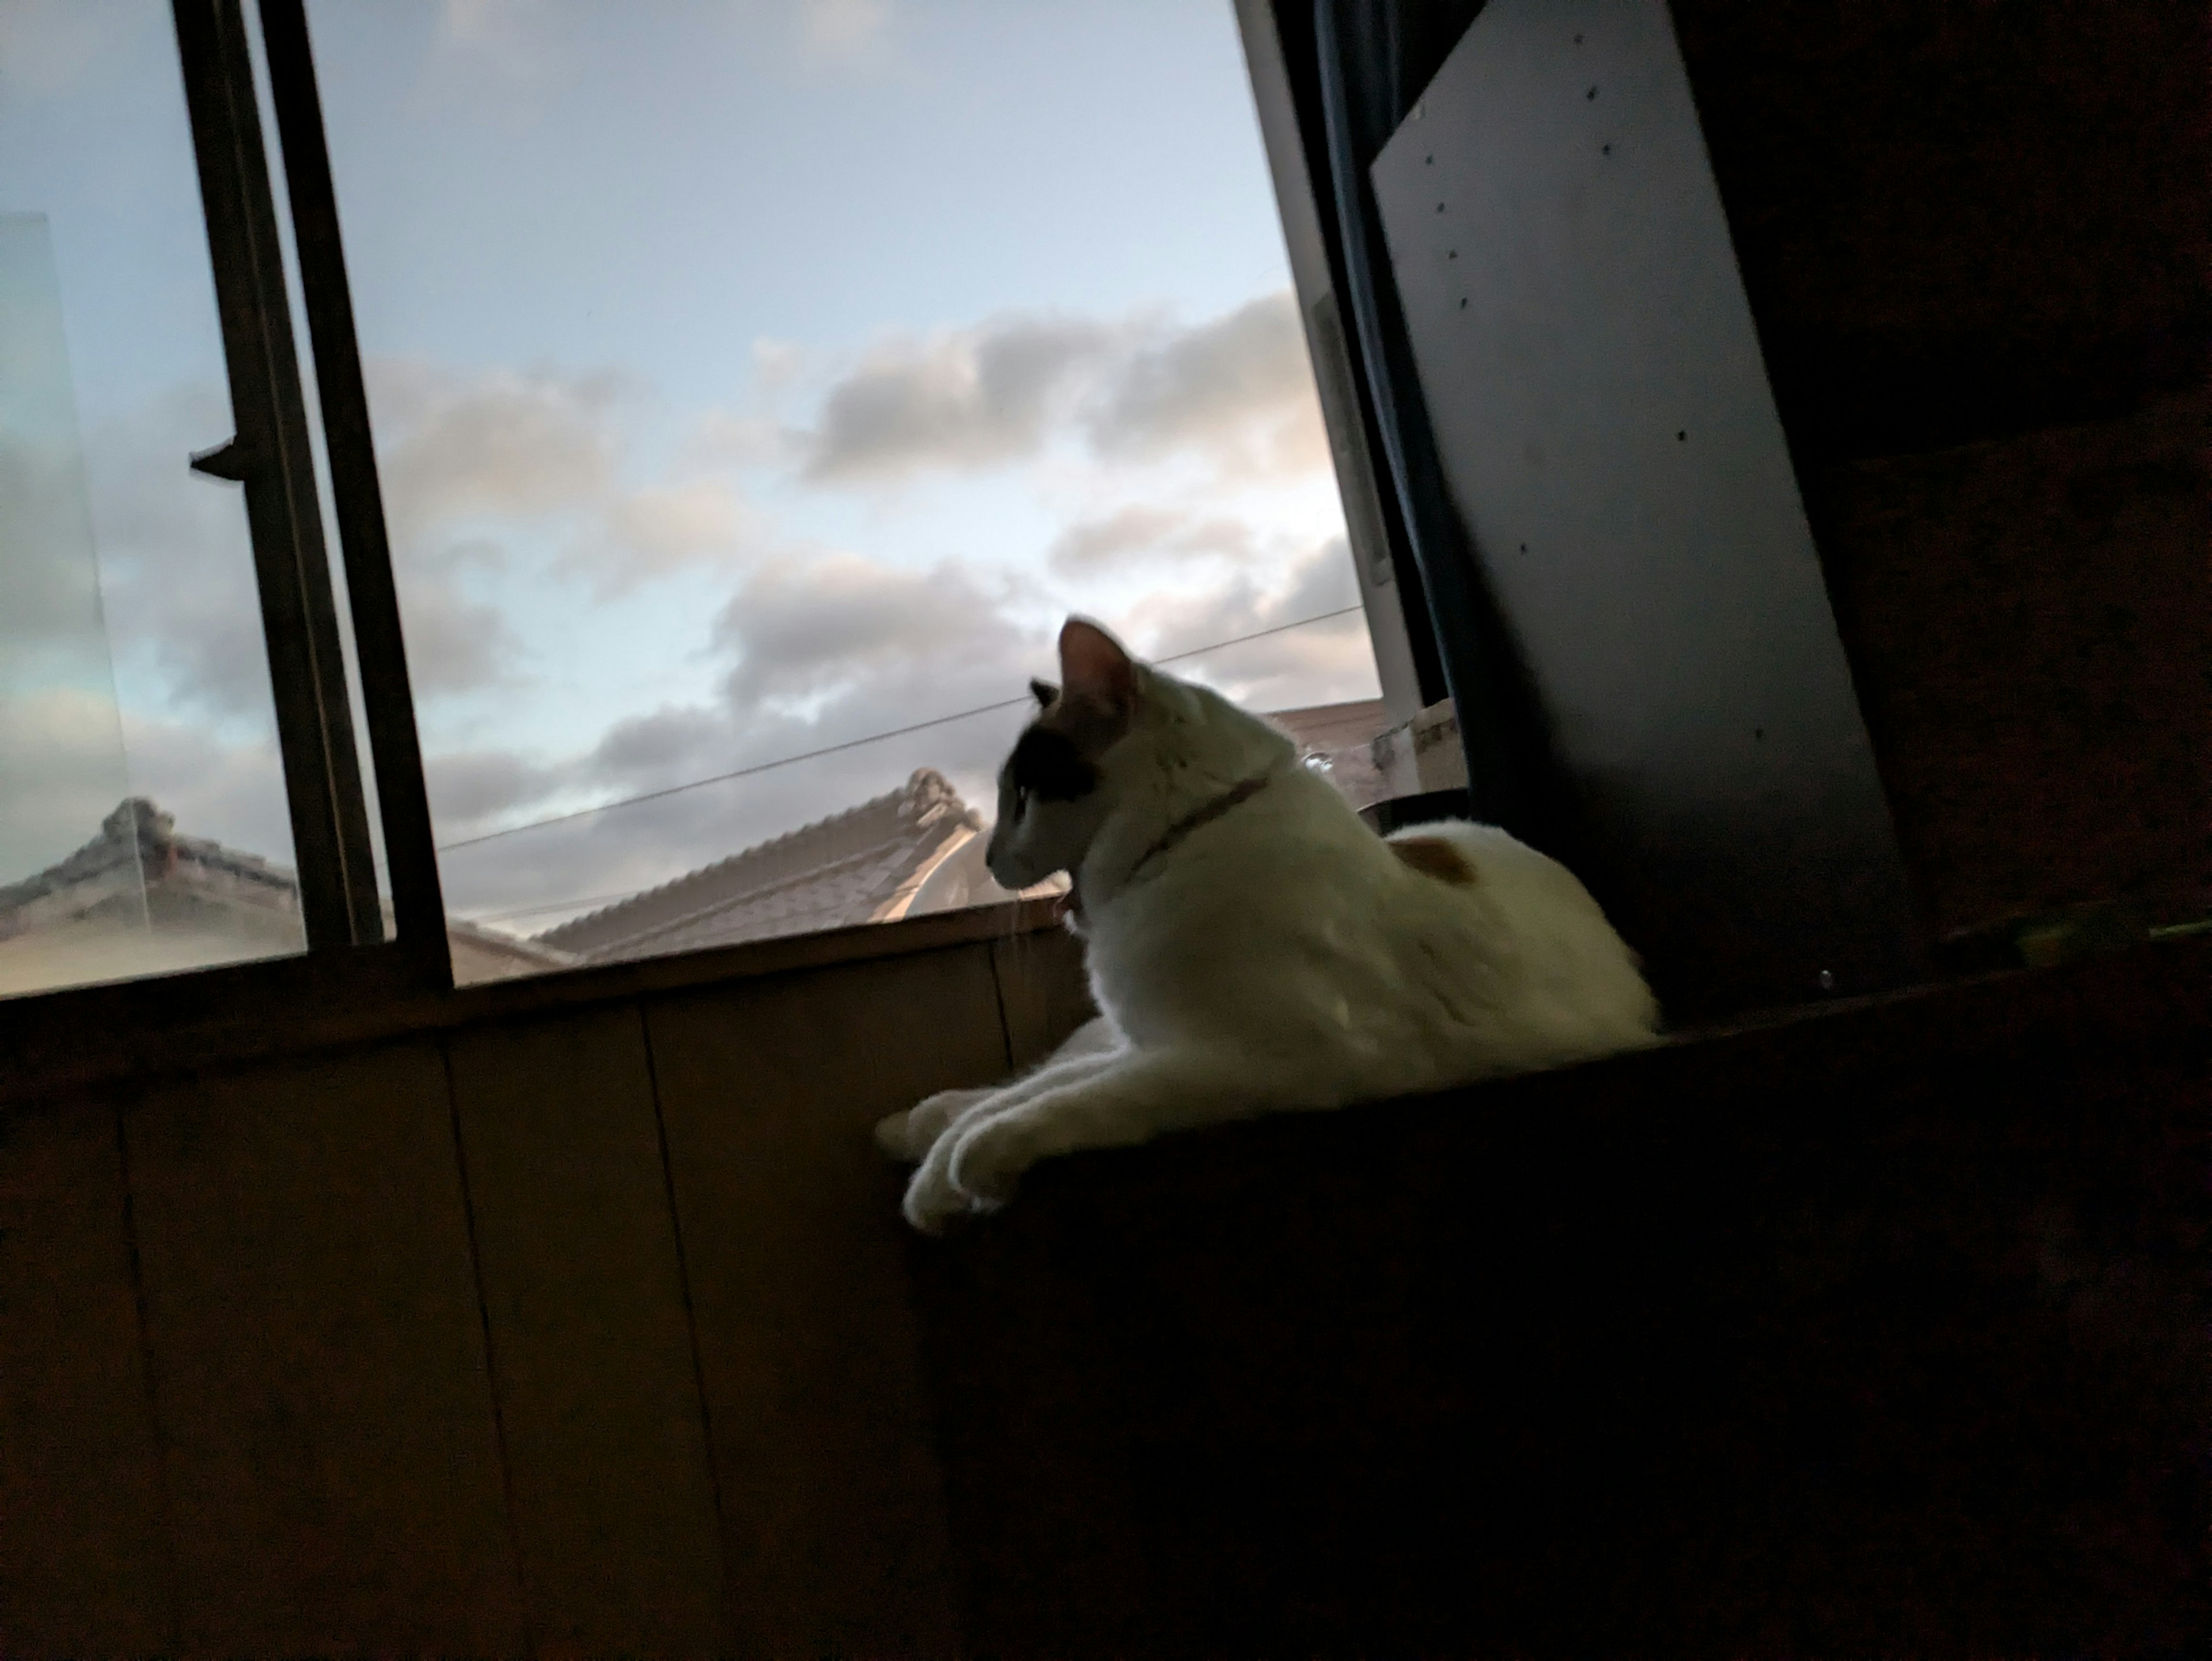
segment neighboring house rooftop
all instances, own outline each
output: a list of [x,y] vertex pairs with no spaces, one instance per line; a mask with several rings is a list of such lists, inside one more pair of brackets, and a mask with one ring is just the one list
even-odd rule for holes
[[592,961],[641,957],[874,922],[1008,898],[984,867],[985,824],[941,774],[922,768],[899,788],[544,932],[537,940]]
[[[175,830],[173,817],[143,798],[130,798],[106,818],[97,836],[52,867],[0,889],[0,992],[162,972],[301,951],[305,943],[295,873],[283,866]],[[572,966],[578,959],[555,948],[467,922],[450,920],[448,934],[456,983],[465,984]]]
[[1384,778],[1375,764],[1371,747],[1374,739],[1391,724],[1383,701],[1378,698],[1274,712],[1265,718],[1292,736],[1310,766],[1325,761],[1322,768],[1355,806],[1369,806],[1390,794]]
[[[902,788],[552,928],[535,938],[595,963],[882,922],[1012,897],[992,879],[983,861],[988,827],[939,772],[922,768]],[[1389,721],[1380,699],[1278,712],[1267,717],[1291,734],[1305,757],[1326,758],[1329,776],[1359,806],[1383,794],[1367,745]]]
[[[456,980],[462,983],[881,922],[1010,898],[984,866],[988,826],[939,772],[922,768],[897,789],[554,928],[531,940],[456,918],[447,923]],[[261,857],[177,832],[172,817],[143,798],[130,798],[103,820],[100,834],[53,867],[0,889],[0,993],[171,970],[301,951],[304,940],[295,873]],[[1368,745],[1388,720],[1381,701],[1370,700],[1278,712],[1267,717],[1293,737],[1310,765],[1325,760],[1328,775],[1358,806],[1385,794]]]

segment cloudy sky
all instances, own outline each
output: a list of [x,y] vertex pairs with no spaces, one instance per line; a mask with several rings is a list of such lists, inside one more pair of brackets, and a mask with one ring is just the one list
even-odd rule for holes
[[[1020,715],[1006,709],[627,807],[477,841],[495,832],[1018,697],[1069,609],[1103,618],[1147,654],[1174,654],[1352,605],[1356,593],[1229,0],[310,0],[438,833],[451,905],[525,930],[855,803],[932,764],[977,802]],[[185,474],[182,458],[230,430],[166,5],[155,0],[0,0],[0,211],[48,216],[130,782],[196,832],[289,859],[242,519],[231,490]],[[1202,655],[1182,666],[1264,709],[1374,695],[1364,626],[1352,615]]]

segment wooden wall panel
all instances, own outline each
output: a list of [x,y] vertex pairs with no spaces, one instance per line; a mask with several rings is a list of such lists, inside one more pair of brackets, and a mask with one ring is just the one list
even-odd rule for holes
[[1088,989],[1082,944],[1061,929],[1009,936],[993,943],[994,964],[1012,1066],[1024,1070],[1045,1058],[1071,1033],[1097,1013]]
[[950,952],[867,963],[775,982],[739,984],[647,1005],[647,1017],[688,1260],[720,1482],[740,1651],[757,1654],[951,1653],[958,1647],[942,1476],[931,1445],[906,1252],[914,1248],[897,1207],[904,1174],[881,1159],[869,1135],[874,1120],[939,1088],[988,1083],[1008,1068],[985,943]]
[[642,1022],[635,1006],[624,1004],[456,1036],[449,1054],[509,1465],[516,1525],[537,1653],[704,1653],[728,1648],[715,1499]]
[[181,1648],[198,1652],[300,1654],[344,1651],[518,1653],[525,1642],[522,1615],[443,1060],[434,1042],[422,1040],[230,1074],[151,1094],[125,1120],[159,1421],[174,1524]]
[[19,1113],[0,1121],[0,1654],[150,1652],[167,1646],[167,1603],[155,1438],[131,1275],[114,1106],[95,1102]]

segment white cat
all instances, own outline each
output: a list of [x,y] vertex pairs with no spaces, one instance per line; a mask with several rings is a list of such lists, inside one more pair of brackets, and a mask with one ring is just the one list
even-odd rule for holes
[[994,1089],[946,1091],[880,1122],[876,1139],[892,1157],[920,1161],[903,1203],[913,1226],[933,1233],[955,1214],[994,1209],[1036,1160],[1079,1149],[1142,1143],[1164,1132],[1287,1110],[1329,1109],[1576,1061],[1654,1042],[1658,1011],[1632,954],[1571,873],[1495,827],[1450,821],[1378,838],[1331,784],[1301,764],[1291,739],[1210,691],[1136,663],[1102,628],[1071,618],[1059,639],[1062,684],[1032,684],[1042,709],[1003,767],[988,868],[1011,891],[1070,872],[1069,923],[1084,940],[1098,1018],[1030,1074]]

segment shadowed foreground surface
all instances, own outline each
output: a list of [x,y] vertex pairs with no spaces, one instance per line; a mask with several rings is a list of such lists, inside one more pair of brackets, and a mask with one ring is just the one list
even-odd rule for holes
[[2177,1655],[2204,1634],[2207,1038],[2203,952],[2167,947],[2045,977],[2013,977],[1417,1103],[1231,1128],[1039,1168],[1007,1214],[915,1253],[971,1648],[978,1654]]

